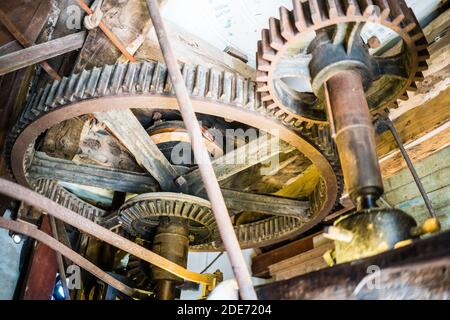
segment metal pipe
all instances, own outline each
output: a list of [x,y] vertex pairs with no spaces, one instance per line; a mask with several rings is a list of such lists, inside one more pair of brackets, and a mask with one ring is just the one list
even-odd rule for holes
[[84,217],[79,215],[64,207],[41,195],[13,182],[0,177],[0,193],[14,199],[22,201],[80,230],[81,231],[131,254],[141,259],[168,271],[176,275],[189,281],[206,285],[212,288],[215,284],[215,280],[213,276],[205,274],[199,274],[188,270],[168,260],[105,228]]
[[404,158],[417,186],[431,217],[436,219],[436,214],[433,208],[430,200],[428,197],[427,193],[424,188],[412,162],[406,150],[405,149],[401,139],[393,123],[389,117],[383,117],[383,120],[392,134],[398,146],[403,157]]
[[106,283],[110,285],[119,291],[129,296],[133,296],[134,290],[116,279],[102,270],[85,258],[56,240],[46,233],[38,229],[34,225],[16,221],[0,218],[0,228],[10,230],[32,238],[44,244],[57,252],[59,252],[79,266]]
[[[59,273],[61,282],[64,292],[65,300],[71,300],[69,290],[67,286],[67,281],[65,268],[62,256],[60,252],[56,250],[56,255]],[[56,224],[55,218],[53,216],[49,216],[50,226],[51,226],[52,234],[56,241],[60,242],[57,229]]]
[[380,168],[376,151],[375,132],[365,95],[361,75],[355,71],[349,70],[339,72],[328,80],[325,85],[326,100],[330,121],[334,126],[336,132],[334,136],[338,149],[345,181],[350,197],[359,211],[360,210],[376,207],[376,200],[383,194],[383,187]]
[[170,44],[159,10],[159,8],[155,0],[147,0],[147,4],[150,16],[157,35],[163,56],[170,75],[183,120],[190,137],[195,158],[198,164],[208,197],[211,203],[221,237],[229,257],[237,281],[240,289],[241,298],[245,300],[256,300],[257,298],[255,291],[252,284],[250,273],[247,267],[226,207],[222,194],[206,149],[204,145],[203,139],[198,121],[196,116],[177,62]]

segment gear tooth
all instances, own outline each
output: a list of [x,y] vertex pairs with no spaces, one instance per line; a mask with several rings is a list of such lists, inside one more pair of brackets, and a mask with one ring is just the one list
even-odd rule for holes
[[319,0],[309,0],[309,6],[310,14],[313,24],[319,25],[322,21],[322,9],[319,3]]
[[415,49],[418,51],[427,50],[427,49],[429,45],[427,40],[425,36],[422,33],[422,37],[418,40],[415,43]]
[[282,121],[289,115],[282,109],[278,110],[275,114],[275,118],[276,117],[281,121]]
[[257,60],[257,70],[264,71],[268,72],[270,69],[270,63],[266,60],[263,58],[262,43],[260,40],[258,43],[258,48],[257,57],[256,62]]
[[245,103],[244,98],[246,94],[245,90],[247,86],[245,82],[246,82],[246,80],[240,76],[236,75],[234,77],[234,93],[233,102],[239,106],[243,106]]
[[[275,109],[276,107],[277,109],[277,107],[276,103],[272,100],[268,100],[270,101],[265,101],[263,102],[267,111],[271,111]],[[262,93],[261,96],[263,95]]]
[[398,0],[388,0],[389,5],[391,10],[390,14],[391,18],[393,24],[398,26],[402,23],[405,18],[405,14],[403,12]]
[[394,109],[398,109],[399,108],[399,104],[398,101],[394,101],[392,104],[392,108]]
[[199,65],[197,68],[195,83],[193,91],[193,95],[198,96],[204,97],[206,90],[208,73],[208,69],[204,67]]
[[121,93],[122,89],[122,85],[124,77],[127,64],[117,64],[114,69],[111,79],[109,89],[109,93],[113,95]]
[[263,29],[261,33],[262,39],[261,41],[262,45],[263,58],[266,60],[271,61],[275,58],[275,50],[271,47],[270,42],[270,33],[268,29]]
[[364,16],[367,17],[373,16],[377,14],[376,9],[372,1],[373,0],[359,0],[361,11],[362,11]]
[[163,93],[167,75],[167,70],[165,66],[162,63],[158,62],[155,67],[153,72],[152,79],[150,85],[150,92],[159,93]]
[[212,68],[209,74],[210,78],[209,79],[207,92],[206,97],[211,98],[216,100],[220,97],[221,91],[222,73]]
[[326,3],[328,11],[328,15],[330,19],[335,18],[339,16],[339,12],[338,1],[336,0],[327,0]]
[[414,81],[422,82],[420,81],[423,81],[425,79],[423,74],[422,72],[418,72],[415,74]]
[[83,98],[85,94],[85,91],[87,87],[87,80],[88,80],[90,75],[90,71],[83,70],[79,76],[75,88],[75,97],[78,98]]
[[418,69],[416,70],[420,71],[424,71],[428,70],[428,63],[425,61],[420,61],[418,65]]
[[414,22],[412,22],[405,20],[405,25],[402,29],[404,30],[404,32],[408,33],[417,28],[419,26]]
[[89,76],[87,87],[85,91],[85,95],[88,97],[94,97],[96,92],[97,85],[100,78],[101,72],[102,71],[101,68],[99,68],[95,67],[91,72],[90,77]]
[[412,92],[416,92],[418,89],[417,84],[414,82],[412,82],[409,86],[407,90]]
[[266,92],[265,93],[261,93],[261,100],[264,102],[269,102],[273,101],[272,96]]
[[429,59],[430,58],[430,54],[428,50],[426,49],[422,50],[421,49],[418,53],[418,57],[419,61],[425,61]]
[[269,20],[269,26],[270,44],[272,48],[278,51],[282,50],[282,49],[284,45],[284,41],[282,36],[281,33],[280,21],[277,19],[273,17],[272,16]]
[[[188,64],[184,64],[184,65],[182,69],[182,74],[185,84],[186,87],[190,95],[191,93],[192,95],[193,88],[194,90],[195,80],[195,69],[192,65]],[[170,81],[170,76],[167,76],[167,83],[171,82]],[[168,86],[171,87],[171,86],[172,85]]]
[[400,100],[405,101],[409,100],[409,96],[408,96],[407,92],[404,92],[399,98]]
[[74,100],[75,88],[76,83],[78,79],[79,74],[75,74],[70,77],[66,87],[65,93],[64,94],[66,98],[68,101],[72,101]]
[[417,42],[422,40],[422,42],[425,37],[422,31],[418,31],[418,32],[411,31],[410,33],[409,31],[409,36],[410,36],[412,41],[415,43],[417,43]]
[[359,9],[356,0],[343,0],[343,3],[346,17],[347,16],[355,16],[359,14]]
[[263,71],[257,70],[256,73],[256,81],[259,82],[268,82],[269,78],[268,77],[268,73]]
[[229,103],[232,101],[233,83],[233,76],[231,73],[227,72],[225,72],[223,78],[222,93],[220,98],[222,102]]
[[291,124],[292,120],[294,119],[294,115],[291,113],[288,114],[287,113],[285,118],[284,119],[284,123],[285,121],[288,125]]
[[64,94],[67,87],[68,81],[69,83],[69,78],[67,77],[63,77],[61,80],[55,95],[54,102],[56,104],[63,104],[65,100],[65,96]]
[[257,91],[260,92],[268,92],[269,90],[269,88],[267,84],[263,82],[258,82],[257,85]]
[[380,10],[380,16],[382,20],[386,21],[389,17],[390,13],[390,9],[389,4],[387,0],[373,0],[374,4],[377,5]]
[[138,71],[139,64],[135,63],[129,63],[128,66],[123,83],[123,84],[122,88],[123,92],[132,93],[136,92],[135,91],[135,87],[137,71]]
[[113,70],[113,66],[111,65],[107,65],[103,67],[98,83],[96,90],[96,94],[99,96],[103,96],[106,95],[107,90],[108,90],[110,78]]
[[305,9],[308,4],[309,3],[304,3],[300,0],[293,0],[293,4],[294,10],[293,9],[294,15],[294,19],[295,25],[298,31],[302,32],[308,28],[312,23],[312,20],[311,22],[307,21],[308,15],[307,17],[306,11],[310,12],[308,11],[310,10],[305,10]]
[[54,99],[60,83],[60,80],[55,80],[52,85],[46,97],[45,103],[44,101],[45,106],[51,106],[51,107],[55,106]]
[[291,11],[290,11],[286,8],[282,6],[281,8],[280,6],[280,22],[281,34],[286,41],[288,41],[294,37],[295,35],[295,28],[293,15]]

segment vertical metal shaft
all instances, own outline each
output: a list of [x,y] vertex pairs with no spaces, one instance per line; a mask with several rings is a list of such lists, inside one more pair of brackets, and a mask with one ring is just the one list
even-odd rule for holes
[[340,72],[328,80],[325,85],[327,104],[330,121],[334,125],[335,137],[345,181],[350,197],[355,204],[358,210],[376,207],[376,201],[383,193],[382,179],[376,151],[375,132],[365,95],[361,77],[358,72],[349,70]]
[[393,136],[410,171],[412,175],[422,197],[428,210],[431,217],[435,218],[436,216],[430,200],[423,186],[412,162],[406,150],[405,149],[396,129],[390,118],[384,119],[384,120]]
[[[187,267],[187,259],[189,247],[189,233],[188,220],[184,219],[171,218],[167,217],[161,217],[156,236],[154,238],[152,251],[183,267]],[[174,275],[169,272],[157,267],[153,267],[153,279],[156,283],[156,298],[159,300],[173,300],[180,297],[180,292],[176,287],[182,284],[184,280]]]
[[239,286],[241,298],[245,300],[256,300],[257,297],[251,281],[250,273],[247,267],[233,227],[216,177],[205,146],[203,140],[199,124],[191,103],[180,69],[170,44],[159,10],[158,6],[155,0],[147,0],[149,12],[152,21],[156,32],[166,65],[168,69],[184,123],[190,137],[195,158],[198,164],[208,197],[211,203],[221,237],[230,260],[232,268]]

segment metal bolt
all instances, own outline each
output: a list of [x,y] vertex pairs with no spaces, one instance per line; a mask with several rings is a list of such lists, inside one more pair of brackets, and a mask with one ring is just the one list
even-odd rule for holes
[[180,187],[186,184],[187,182],[187,181],[183,176],[179,176],[179,177],[175,179],[175,181],[176,185],[180,186]]

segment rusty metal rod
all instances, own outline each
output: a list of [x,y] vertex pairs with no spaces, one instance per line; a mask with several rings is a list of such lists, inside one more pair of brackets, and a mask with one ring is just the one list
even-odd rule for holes
[[[128,51],[125,46],[120,39],[118,39],[110,29],[101,21],[100,20],[99,27],[104,33],[111,41],[121,52],[130,62],[134,63],[138,62],[137,61]],[[90,7],[82,0],[77,0],[77,1],[79,5],[88,15],[92,15],[94,13]]]
[[[60,278],[64,292],[64,296],[65,300],[71,300],[70,297],[70,293],[67,285],[67,281],[64,263],[63,260],[61,253],[58,251],[56,251],[56,255],[58,268],[60,276]],[[49,218],[52,234],[55,239],[59,242],[60,242],[57,229],[56,224],[55,218],[53,216],[49,216]]]
[[416,185],[424,201],[429,213],[432,218],[436,218],[436,214],[433,208],[430,200],[427,194],[411,160],[395,127],[393,123],[389,117],[384,117],[383,121],[392,134],[396,142],[405,161],[412,175]]
[[195,158],[198,164],[208,197],[211,203],[221,237],[228,255],[237,281],[239,286],[241,298],[245,300],[256,300],[257,296],[253,287],[250,273],[247,267],[238,241],[227,210],[223,196],[205,146],[203,140],[200,127],[185,85],[179,66],[175,57],[160,14],[158,5],[155,0],[147,0],[147,4],[152,22],[156,32],[166,65],[168,69],[184,123],[190,137]]
[[180,266],[168,260],[105,228],[84,217],[77,214],[45,197],[35,192],[13,182],[0,177],[0,193],[14,199],[22,201],[82,231],[135,256],[153,265],[155,265],[173,274],[192,282],[204,284],[211,287],[215,285],[215,280],[213,276],[204,274],[198,274]]
[[129,296],[134,295],[134,290],[116,279],[96,266],[88,260],[64,245],[46,233],[38,229],[34,225],[16,221],[6,219],[0,217],[0,228],[6,229],[32,238],[44,244],[54,250],[60,253],[72,261],[78,266],[84,269],[104,282],[110,285],[119,291]]

